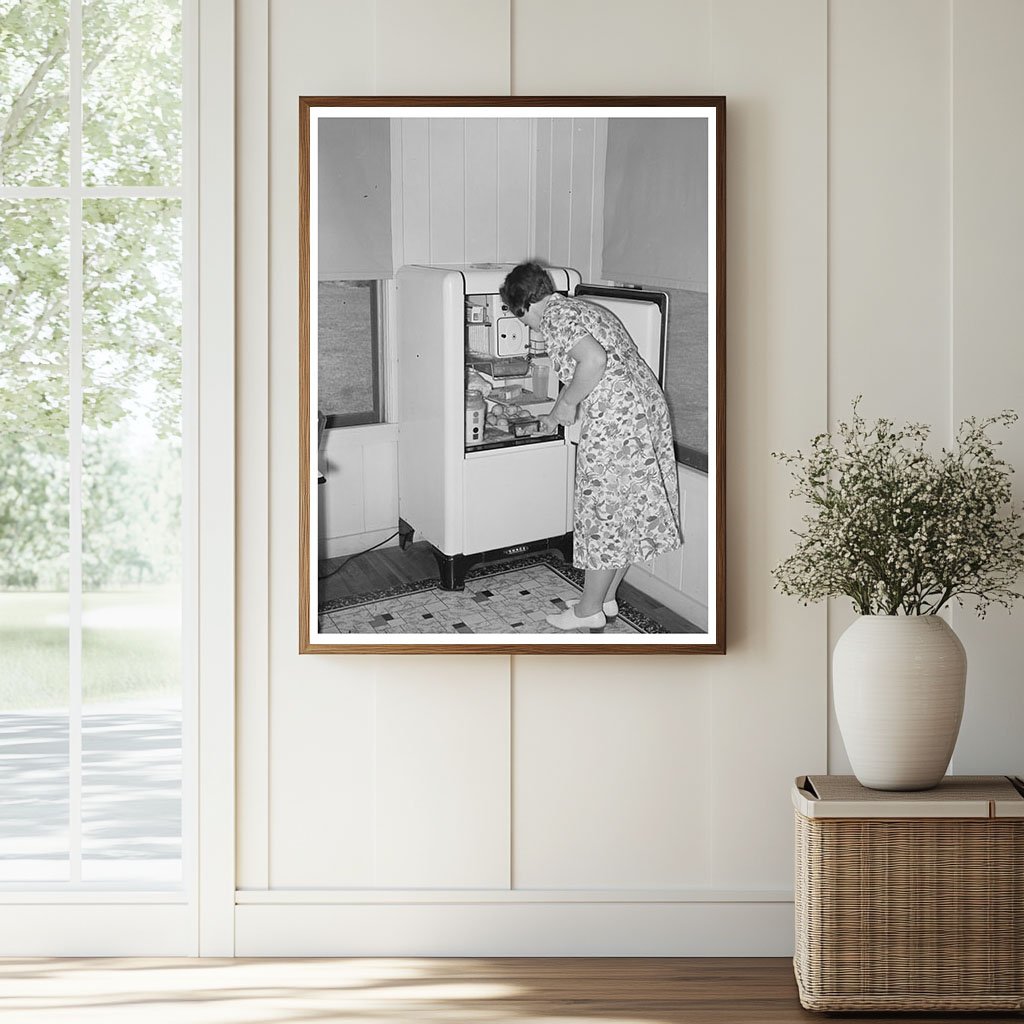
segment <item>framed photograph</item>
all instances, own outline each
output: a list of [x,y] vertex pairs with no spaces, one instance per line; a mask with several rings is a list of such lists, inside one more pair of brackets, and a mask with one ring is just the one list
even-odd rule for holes
[[725,99],[716,97],[304,97],[299,101],[299,503],[300,653],[725,653]]

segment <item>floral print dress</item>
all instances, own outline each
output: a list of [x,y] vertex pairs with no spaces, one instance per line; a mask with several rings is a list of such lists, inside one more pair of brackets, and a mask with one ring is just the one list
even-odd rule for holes
[[678,481],[670,418],[665,398],[656,378],[620,321],[601,305],[553,293],[541,318],[541,330],[548,342],[554,370],[563,384],[571,380],[577,362],[568,354],[581,336],[589,334],[604,348],[607,358],[604,375],[580,407],[581,434],[577,452],[574,511],[574,565],[586,569],[614,569],[649,559],[682,545],[678,508]]

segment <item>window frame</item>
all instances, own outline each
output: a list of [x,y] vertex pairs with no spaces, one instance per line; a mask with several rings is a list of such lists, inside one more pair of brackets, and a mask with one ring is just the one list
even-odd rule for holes
[[[68,223],[68,458],[69,492],[68,679],[67,706],[69,742],[68,783],[68,876],[67,880],[0,881],[0,904],[24,902],[23,893],[41,904],[143,904],[186,910],[186,934],[194,935],[198,889],[198,724],[199,434],[199,314],[199,32],[200,8],[198,0],[182,0],[181,110],[182,124],[181,174],[177,184],[166,186],[86,184],[83,173],[83,67],[85,60],[83,29],[85,0],[68,0],[68,168],[64,185],[0,186],[0,198],[15,200],[57,199],[66,204]],[[181,883],[147,883],[139,881],[82,881],[83,691],[83,547],[82,524],[83,475],[84,231],[87,201],[165,199],[180,203],[182,312],[181,385],[182,408],[181,643],[182,652],[180,690],[182,708]],[[154,917],[153,929],[168,927]]]

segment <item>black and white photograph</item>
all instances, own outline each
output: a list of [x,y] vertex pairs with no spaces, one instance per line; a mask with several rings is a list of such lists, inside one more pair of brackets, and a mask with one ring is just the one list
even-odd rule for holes
[[300,100],[300,648],[301,652],[720,653],[724,650],[724,99],[415,99],[337,97]]

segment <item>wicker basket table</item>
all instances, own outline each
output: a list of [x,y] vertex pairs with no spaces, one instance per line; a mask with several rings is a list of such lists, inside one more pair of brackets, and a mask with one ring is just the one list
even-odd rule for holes
[[1007,777],[946,777],[937,789],[921,792],[885,792],[865,789],[851,776],[798,777],[792,793],[796,813],[795,948],[794,967],[802,1007],[822,1011],[965,1010],[1024,1010],[1024,783]]

